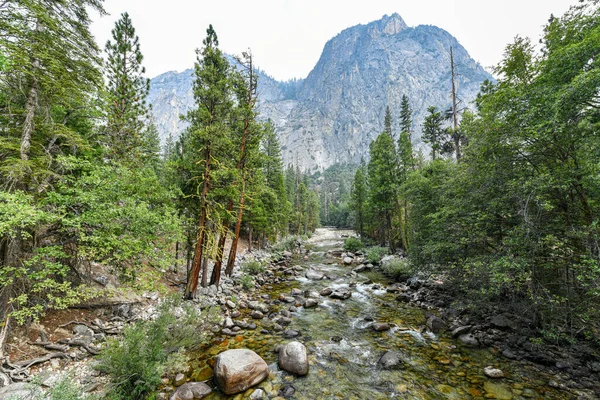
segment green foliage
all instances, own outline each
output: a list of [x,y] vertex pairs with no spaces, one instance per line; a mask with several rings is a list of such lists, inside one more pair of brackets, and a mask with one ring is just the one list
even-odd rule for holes
[[377,137],[370,145],[370,160],[368,166],[369,208],[369,213],[374,220],[382,222],[380,223],[374,222],[375,228],[377,232],[375,236],[379,238],[382,243],[387,242],[393,252],[395,249],[395,241],[392,220],[398,205],[397,157],[395,144],[391,137],[388,133],[384,132]]
[[600,293],[598,279],[600,261],[598,220],[600,199],[600,174],[598,129],[600,122],[597,94],[600,89],[600,65],[595,61],[600,33],[600,11],[596,2],[583,2],[559,18],[552,18],[545,28],[542,51],[537,55],[530,40],[518,37],[507,47],[503,60],[496,69],[500,78],[496,84],[486,82],[477,101],[478,114],[464,113],[460,129],[469,140],[460,163],[438,159],[411,173],[401,190],[410,203],[409,212],[411,244],[409,255],[413,263],[446,275],[454,288],[468,298],[498,302],[528,316],[545,329],[550,340],[560,341],[582,329],[587,332],[598,332],[600,312],[597,306]]
[[364,245],[360,239],[354,237],[350,237],[344,240],[344,250],[352,252],[355,252],[361,250],[364,246]]
[[379,264],[379,263],[384,256],[388,254],[388,249],[384,247],[374,246],[375,247],[371,247],[367,248],[365,258],[367,262],[374,264]]
[[[107,105],[107,122],[106,131],[109,153],[113,154],[120,160],[126,159],[130,160],[141,161],[144,143],[152,138],[144,138],[148,116],[148,108],[146,101],[150,87],[150,81],[143,76],[145,69],[142,65],[143,56],[140,50],[139,39],[136,34],[129,15],[125,12],[116,23],[112,33],[112,40],[106,43],[107,60],[106,65],[106,72],[108,84],[106,101]],[[149,134],[154,133],[151,129]]]
[[445,144],[446,134],[442,127],[443,117],[441,112],[434,106],[431,106],[427,108],[428,113],[423,124],[423,131],[422,135],[423,141],[431,146],[432,150],[432,159],[435,160],[443,150]]
[[243,271],[248,274],[253,276],[264,272],[265,270],[265,266],[260,261],[256,260],[247,260],[242,263],[242,271]]
[[241,284],[243,288],[247,290],[252,289],[255,287],[255,283],[253,277],[247,274],[243,274],[240,278],[240,284]]
[[410,278],[414,275],[414,271],[413,267],[408,259],[395,258],[382,264],[381,267],[383,273],[397,281],[401,282],[405,281]]
[[214,313],[211,309],[207,314],[202,314],[190,303],[182,303],[176,296],[162,303],[158,309],[158,314],[154,320],[139,322],[125,329],[123,337],[109,340],[106,347],[98,357],[99,361],[98,369],[108,374],[111,380],[109,387],[109,396],[114,396],[120,399],[144,399],[159,387],[163,373],[181,372],[180,368],[187,367],[186,350],[192,350],[204,344],[208,336],[203,324],[214,319]]

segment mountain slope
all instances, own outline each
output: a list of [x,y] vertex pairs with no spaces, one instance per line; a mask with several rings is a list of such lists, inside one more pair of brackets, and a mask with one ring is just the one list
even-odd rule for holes
[[[449,50],[453,46],[459,95],[465,105],[475,98],[482,82],[491,77],[448,32],[433,26],[408,27],[397,13],[367,24],[348,28],[326,43],[320,59],[306,79],[300,81],[284,83],[276,81],[261,71],[259,82],[259,110],[262,119],[270,118],[275,123],[282,145],[285,164],[297,163],[305,170],[322,170],[337,162],[358,162],[361,156],[367,156],[369,143],[382,131],[385,106],[390,105],[394,118],[398,117],[402,95],[407,95],[415,112],[415,144],[420,144],[420,124],[429,105],[447,108],[450,104],[451,78]],[[180,132],[183,126],[177,117],[193,104],[191,96],[191,69],[180,74],[170,72],[159,76],[152,80],[150,99],[161,132]]]

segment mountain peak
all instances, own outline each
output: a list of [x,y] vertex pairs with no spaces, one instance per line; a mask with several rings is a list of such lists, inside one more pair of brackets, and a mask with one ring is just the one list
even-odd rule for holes
[[385,15],[380,19],[367,25],[377,30],[380,34],[389,35],[395,35],[408,28],[408,26],[402,18],[398,13],[394,13],[390,15]]

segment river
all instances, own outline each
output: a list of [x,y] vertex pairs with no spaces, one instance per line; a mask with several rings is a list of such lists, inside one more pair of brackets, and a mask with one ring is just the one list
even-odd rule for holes
[[[268,379],[258,386],[264,390],[269,398],[276,398],[284,386],[292,385],[295,390],[293,399],[482,399],[486,398],[507,399],[574,399],[572,394],[547,386],[553,376],[542,373],[535,365],[507,360],[490,348],[475,349],[466,347],[446,333],[437,336],[424,330],[426,311],[413,305],[396,301],[396,295],[385,290],[391,283],[381,274],[374,272],[352,276],[350,267],[340,265],[340,259],[330,255],[328,251],[342,248],[343,236],[351,232],[321,227],[305,245],[309,257],[295,255],[291,265],[324,273],[330,280],[309,280],[302,275],[294,279],[259,289],[255,296],[268,295],[270,299],[277,299],[281,293],[289,296],[293,288],[318,291],[326,287],[351,289],[352,295],[347,301],[321,297],[319,306],[311,309],[298,308],[292,315],[292,321],[286,329],[293,329],[301,334],[295,339],[305,344],[309,352],[310,372],[306,377],[296,377],[277,369],[274,346],[293,340],[271,331],[272,322],[268,318],[258,321],[258,329],[241,331],[240,336],[219,338],[193,361],[194,373],[191,378],[198,380],[208,379],[212,372],[210,368],[216,354],[227,349],[244,347],[254,350],[268,362],[272,371]],[[384,370],[376,362],[388,350],[400,351],[404,356],[404,365],[399,369]],[[504,379],[492,379],[485,376],[482,371],[489,365],[500,369],[506,374]],[[395,326],[388,332],[376,332],[372,327],[373,322],[388,322]],[[285,303],[275,304],[271,303],[271,313],[287,309],[291,306]],[[231,398],[214,391],[208,398],[213,399]],[[251,390],[234,398],[244,398],[251,394]],[[262,326],[271,333],[261,333]]]

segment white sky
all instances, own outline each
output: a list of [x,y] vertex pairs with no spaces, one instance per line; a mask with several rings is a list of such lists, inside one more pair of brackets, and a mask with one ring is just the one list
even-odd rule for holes
[[92,30],[102,48],[110,36],[110,32],[122,12],[129,12],[140,41],[148,76],[152,77],[171,70],[181,71],[192,67],[195,60],[194,48],[201,47],[208,23],[212,23],[219,38],[221,49],[230,54],[238,54],[251,47],[257,65],[266,72],[280,80],[306,77],[316,63],[326,42],[345,28],[379,19],[385,14],[399,13],[409,26],[424,24],[439,26],[455,36],[475,60],[487,68],[500,62],[505,47],[517,34],[530,37],[537,42],[550,15],[561,16],[576,0],[319,0],[171,0],[167,1],[149,0],[105,0],[105,7],[110,16],[101,17],[94,15]]

